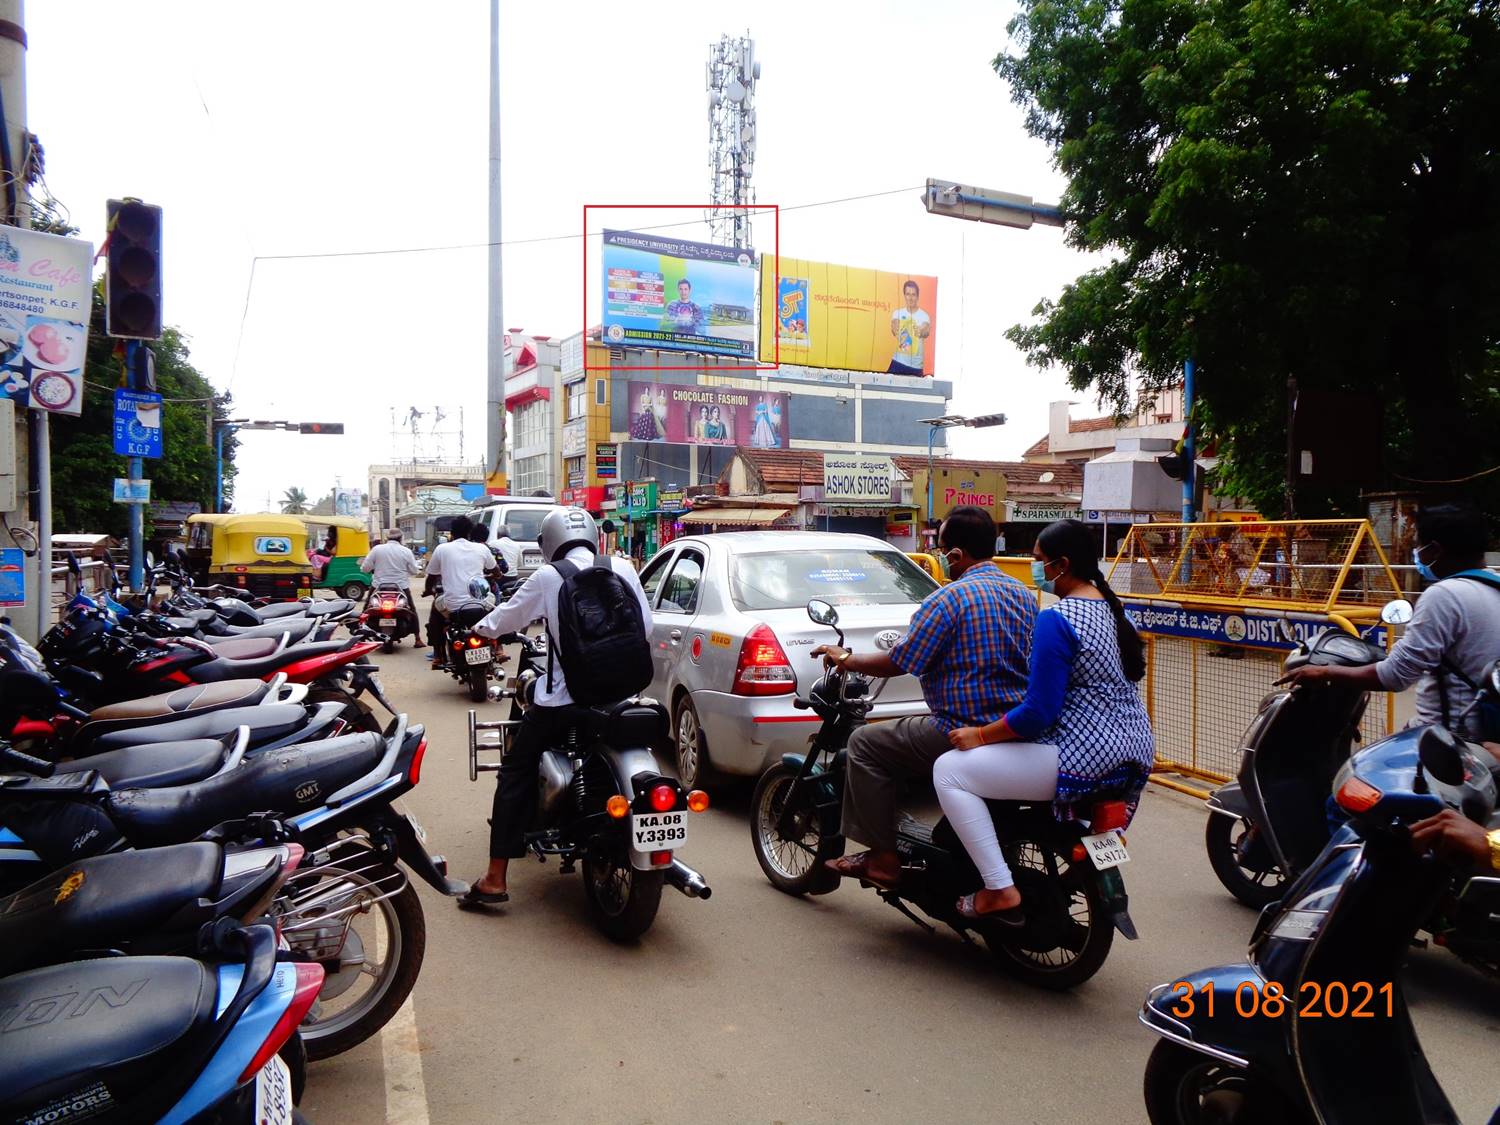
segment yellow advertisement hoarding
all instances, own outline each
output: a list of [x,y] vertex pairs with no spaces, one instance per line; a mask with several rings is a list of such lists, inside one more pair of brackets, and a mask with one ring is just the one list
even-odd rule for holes
[[[933,470],[932,493],[932,514],[935,519],[944,519],[952,509],[961,506],[976,506],[982,508],[998,523],[1007,523],[1005,505],[1008,481],[999,470],[980,470],[945,467],[939,460]],[[924,467],[912,475],[912,505],[925,514],[927,503],[927,472]]]
[[896,273],[781,257],[779,277],[775,257],[761,258],[761,307],[759,349],[761,362],[775,362],[854,371],[930,376],[935,370],[937,279],[931,276]]

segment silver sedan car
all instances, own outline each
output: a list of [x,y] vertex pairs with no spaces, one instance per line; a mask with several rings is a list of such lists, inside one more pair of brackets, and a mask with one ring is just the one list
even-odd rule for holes
[[[700,786],[715,773],[753,777],[786,752],[803,752],[818,720],[810,711],[794,709],[794,697],[804,694],[821,673],[821,663],[809,655],[815,646],[837,640],[832,630],[809,621],[805,605],[816,597],[836,605],[848,645],[856,651],[887,650],[904,634],[919,603],[937,587],[933,580],[892,545],[867,535],[762,530],[682,537],[660,550],[640,575],[654,612],[652,694],[670,710],[678,772],[684,785]],[[871,721],[927,713],[918,682],[904,675],[889,682],[870,715]]]

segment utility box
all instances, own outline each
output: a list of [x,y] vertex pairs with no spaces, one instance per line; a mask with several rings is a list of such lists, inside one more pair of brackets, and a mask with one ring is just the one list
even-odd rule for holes
[[17,472],[15,404],[12,399],[0,399],[0,512],[12,512],[17,510]]
[[1157,462],[1157,458],[1172,453],[1175,442],[1165,438],[1119,438],[1115,451],[1085,463],[1081,508],[1088,510],[1147,513],[1175,511],[1181,508],[1183,484],[1168,476]]

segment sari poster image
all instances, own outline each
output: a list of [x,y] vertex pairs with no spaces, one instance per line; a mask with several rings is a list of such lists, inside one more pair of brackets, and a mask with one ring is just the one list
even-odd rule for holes
[[786,393],[633,381],[628,384],[630,407],[630,435],[632,440],[703,445],[720,445],[770,449],[788,448],[789,407]]

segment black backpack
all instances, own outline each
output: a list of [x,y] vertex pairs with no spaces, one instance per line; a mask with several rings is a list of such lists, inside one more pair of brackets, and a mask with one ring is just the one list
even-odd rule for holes
[[560,661],[570,694],[576,704],[590,706],[620,702],[647,688],[653,677],[652,655],[639,600],[606,556],[585,569],[565,559],[552,563],[562,580],[558,594],[557,637],[549,636],[548,665],[548,687],[551,691],[553,659]]

